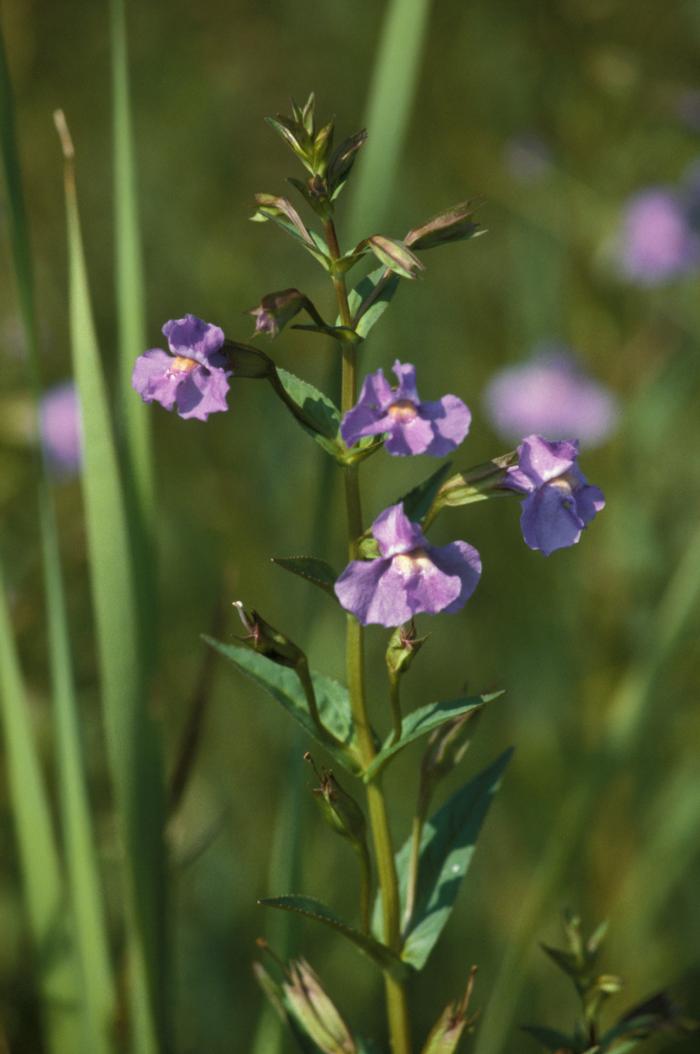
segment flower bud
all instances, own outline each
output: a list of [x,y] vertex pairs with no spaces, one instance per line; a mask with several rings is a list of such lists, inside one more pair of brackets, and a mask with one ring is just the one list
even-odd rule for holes
[[330,769],[317,769],[310,754],[306,753],[305,758],[314,768],[321,784],[313,792],[324,816],[332,828],[343,837],[350,841],[354,848],[362,853],[366,852],[366,822],[364,814],[353,798],[340,786]]
[[376,234],[367,239],[365,243],[383,265],[398,274],[405,278],[414,279],[425,269],[424,265],[402,241]]
[[233,603],[248,634],[240,640],[253,650],[265,656],[272,661],[280,665],[297,669],[301,666],[306,666],[307,662],[304,652],[285,636],[271,626],[255,611],[249,613],[245,611],[243,605],[239,600]]
[[394,680],[399,678],[408,671],[415,657],[428,637],[417,638],[416,633],[415,621],[411,621],[395,629],[390,638],[385,658],[386,663],[390,678]]
[[467,1016],[467,1011],[473,987],[477,967],[472,967],[464,996],[461,1000],[453,1002],[447,1006],[431,1031],[421,1054],[454,1054],[464,1030],[472,1028],[478,1015]]
[[304,1031],[323,1054],[357,1054],[357,1047],[347,1026],[321,985],[319,978],[305,960],[300,959],[290,962],[289,979],[282,984],[285,1000],[290,1012]]
[[415,250],[423,250],[450,242],[471,238],[483,232],[479,225],[473,222],[471,204],[467,202],[457,205],[437,215],[419,227],[408,232],[404,239],[404,244]]
[[274,338],[304,307],[308,299],[298,289],[291,288],[278,292],[269,293],[262,297],[259,305],[247,312],[255,318],[255,334],[264,333]]
[[332,200],[336,197],[346,182],[355,161],[357,154],[367,140],[367,131],[363,129],[342,142],[333,153],[328,163],[327,180]]

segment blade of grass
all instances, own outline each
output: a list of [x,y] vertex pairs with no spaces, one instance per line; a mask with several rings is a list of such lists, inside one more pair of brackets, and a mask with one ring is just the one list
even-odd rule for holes
[[0,563],[0,712],[3,726],[9,789],[12,802],[22,881],[37,969],[43,1019],[48,1048],[54,1054],[79,1049],[81,1030],[77,1007],[79,996],[79,977],[70,934],[70,921],[66,916],[66,895],[52,823],[48,798],[31,729],[28,701],[14,641],[6,598],[3,569]]
[[[81,742],[54,507],[48,481],[48,469],[44,454],[38,474],[38,507],[46,598],[54,718],[56,731],[61,824],[63,831],[76,945],[80,967],[82,1027],[85,1051],[106,1054],[110,1049],[108,1035],[113,1019],[115,1003],[100,879],[94,848]],[[12,254],[21,316],[27,346],[30,381],[34,396],[38,432],[38,409],[41,392],[37,330],[31,251],[15,129],[13,99],[2,39],[0,37],[0,101],[3,165],[8,196],[8,224],[11,235]]]
[[164,993],[165,973],[164,929],[165,885],[163,830],[165,808],[160,745],[146,702],[138,636],[137,599],[126,509],[103,372],[98,350],[89,293],[74,174],[73,147],[62,112],[54,115],[63,150],[69,266],[69,306],[73,366],[81,402],[84,448],[83,485],[88,549],[107,745],[124,852],[125,901],[127,920],[131,1008],[136,1054],[154,1054],[165,1045]]
[[112,107],[114,170],[114,233],[119,376],[117,399],[119,410],[118,419],[124,425],[125,483],[129,502],[141,619],[141,638],[145,657],[154,656],[155,596],[155,565],[152,548],[154,481],[149,408],[139,399],[135,398],[131,385],[131,376],[135,359],[146,348],[146,333],[142,258],[130,100],[126,20],[124,0],[110,0],[110,29],[112,64]]
[[349,234],[356,241],[375,230],[383,220],[384,203],[392,199],[390,194],[403,149],[412,107],[416,92],[424,43],[427,33],[431,0],[391,0],[384,18],[378,51],[374,65],[364,122],[369,134],[358,169],[348,220]]

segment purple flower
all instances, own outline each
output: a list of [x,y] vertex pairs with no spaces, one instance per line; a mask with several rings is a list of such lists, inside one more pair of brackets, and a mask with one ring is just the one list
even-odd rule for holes
[[518,465],[509,468],[503,485],[526,495],[522,504],[521,525],[524,540],[530,548],[542,551],[546,557],[556,550],[573,545],[579,541],[582,531],[605,506],[604,496],[598,488],[589,484],[577,466],[578,442],[564,440],[551,443],[536,434],[524,439],[518,448]]
[[452,452],[464,439],[469,429],[471,418],[470,410],[457,396],[447,395],[435,402],[421,402],[416,389],[414,366],[396,361],[392,369],[399,381],[398,388],[392,388],[380,369],[365,378],[359,400],[355,406],[345,414],[341,424],[341,432],[344,442],[351,446],[363,437],[387,433],[385,447],[390,454],[399,456],[424,454],[440,457]]
[[226,396],[229,388],[228,378],[232,372],[226,369],[227,359],[220,351],[225,339],[223,330],[188,313],[184,318],[168,321],[161,330],[167,338],[171,355],[160,349],[150,349],[136,359],[132,377],[132,386],[146,402],[158,402],[169,411],[175,406],[180,417],[206,420],[208,414],[227,410]]
[[367,561],[352,561],[336,581],[335,592],[342,606],[353,614],[364,625],[374,623],[396,628],[418,613],[456,612],[462,608],[477,586],[481,572],[481,562],[478,552],[466,542],[456,541],[441,547],[431,546],[423,535],[419,525],[409,520],[404,513],[403,504],[399,503],[383,511],[372,524],[372,532],[379,546],[381,557]]
[[500,370],[488,383],[484,395],[486,410],[496,431],[506,440],[512,440],[534,433],[546,436],[576,435],[584,446],[593,447],[603,442],[612,432],[617,422],[618,408],[616,399],[603,385],[586,375],[565,347],[554,345],[545,346],[528,361]]
[[81,433],[80,410],[78,396],[73,382],[66,381],[48,390],[42,397],[39,408],[39,421],[41,442],[49,462],[53,468],[66,475],[77,472],[81,464]]
[[688,216],[679,197],[671,191],[660,187],[645,190],[631,199],[624,213],[617,250],[618,264],[623,275],[630,280],[639,284],[650,286],[662,283],[689,271],[700,262],[700,241],[690,225]]

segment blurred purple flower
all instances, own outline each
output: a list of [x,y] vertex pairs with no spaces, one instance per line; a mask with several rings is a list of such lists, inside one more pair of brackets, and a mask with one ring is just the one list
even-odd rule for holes
[[386,449],[390,454],[399,456],[423,454],[440,457],[454,450],[464,439],[469,429],[471,418],[470,409],[456,396],[450,394],[434,402],[421,402],[416,389],[414,366],[396,361],[392,369],[399,381],[399,388],[392,388],[380,369],[365,378],[359,400],[355,406],[346,413],[341,424],[341,432],[344,442],[351,446],[363,437],[387,433]]
[[161,330],[168,340],[170,354],[160,349],[150,349],[136,359],[132,377],[132,386],[146,402],[158,402],[169,411],[175,406],[180,417],[206,420],[210,413],[227,410],[226,396],[229,388],[228,378],[232,372],[226,369],[227,359],[220,351],[225,339],[223,330],[188,313],[184,318],[167,322]]
[[584,446],[593,447],[603,442],[615,428],[619,412],[615,396],[601,384],[584,373],[571,353],[562,345],[540,345],[540,349],[529,361],[505,368],[492,377],[484,391],[484,405],[494,428],[504,439],[511,440],[534,433],[552,437],[567,435],[576,436]]
[[579,541],[582,531],[605,506],[604,496],[598,488],[589,484],[576,464],[578,453],[578,442],[564,440],[551,443],[537,435],[531,435],[523,440],[518,449],[518,465],[509,468],[503,485],[526,495],[522,504],[521,527],[524,540],[531,549],[540,550],[546,557],[558,549],[574,545]]
[[504,159],[506,168],[512,178],[524,184],[533,184],[538,182],[549,174],[552,168],[552,153],[546,142],[534,133],[530,132],[526,132],[512,136],[504,145]]
[[59,472],[69,475],[79,471],[81,464],[81,429],[79,400],[73,381],[66,381],[51,388],[42,396],[39,407],[39,422],[41,442],[50,465]]
[[353,614],[364,625],[373,623],[395,628],[419,613],[455,612],[462,608],[477,586],[481,572],[481,562],[478,552],[466,542],[456,541],[441,547],[430,546],[418,525],[409,520],[404,513],[403,504],[399,503],[383,511],[372,524],[372,532],[379,545],[380,557],[367,561],[352,561],[336,581],[335,592],[342,606]]
[[689,216],[679,195],[666,188],[658,187],[645,190],[631,198],[624,211],[617,249],[617,262],[623,276],[636,283],[648,286],[661,284],[687,272],[700,263],[700,241],[690,222]]

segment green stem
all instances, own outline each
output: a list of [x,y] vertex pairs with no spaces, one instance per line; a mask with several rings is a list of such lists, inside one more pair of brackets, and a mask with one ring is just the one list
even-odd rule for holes
[[344,750],[346,745],[329,729],[323,723],[318,708],[315,691],[308,666],[305,662],[301,662],[294,668],[305,694],[310,715],[322,739]]
[[360,913],[361,927],[363,932],[369,934],[370,930],[371,918],[370,913],[372,889],[371,862],[369,852],[365,843],[358,852],[360,858],[361,868],[360,907]]
[[[385,800],[380,779],[376,776],[367,787],[368,809],[382,905],[384,942],[396,952],[400,952],[400,909],[397,875]],[[346,656],[348,688],[361,761],[365,769],[377,754],[367,711],[364,686],[364,655],[362,626],[352,615],[347,616]],[[385,993],[392,1054],[411,1054],[410,1028],[405,986],[385,972]],[[358,465],[350,465],[343,468],[348,526],[349,559],[357,559],[358,542],[363,530]],[[356,346],[342,343],[342,381],[341,408],[345,413],[354,405],[356,398]],[[351,326],[351,319],[344,276],[334,274],[333,281],[342,325]],[[334,260],[341,256],[333,220],[329,219],[323,226],[331,256]]]

